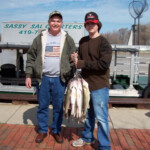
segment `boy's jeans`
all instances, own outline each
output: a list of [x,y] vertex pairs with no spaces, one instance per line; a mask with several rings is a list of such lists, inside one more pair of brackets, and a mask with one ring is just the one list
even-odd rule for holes
[[92,91],[91,92],[90,107],[87,111],[87,116],[86,121],[84,126],[84,130],[82,132],[82,139],[86,142],[92,142],[94,139],[93,130],[94,132],[95,122],[95,117],[97,120],[98,130],[97,135],[99,143],[100,144],[99,147],[100,150],[109,150],[111,149],[110,144],[109,135],[109,131],[108,114],[108,109],[109,93],[109,89],[106,87],[104,87],[104,88]]

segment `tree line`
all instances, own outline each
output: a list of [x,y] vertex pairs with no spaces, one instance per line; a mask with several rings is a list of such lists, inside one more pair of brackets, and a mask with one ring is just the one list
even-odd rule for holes
[[[104,33],[103,34],[111,44],[121,44],[125,45],[128,44],[129,39],[131,31],[132,30],[128,30],[128,28],[122,28],[117,31],[110,32]],[[150,23],[148,23],[144,25],[140,25],[140,33],[139,31],[140,42],[139,40],[140,45],[150,45]],[[136,29],[135,36],[135,45],[137,45],[138,35],[137,36],[138,32]]]

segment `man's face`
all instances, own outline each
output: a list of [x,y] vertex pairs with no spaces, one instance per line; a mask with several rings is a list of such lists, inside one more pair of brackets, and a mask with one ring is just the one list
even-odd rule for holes
[[92,34],[96,33],[97,31],[98,33],[98,25],[92,22],[90,22],[86,23],[86,26],[85,26],[88,32]]
[[59,33],[61,29],[62,23],[62,19],[58,16],[53,16],[49,19],[48,23],[49,23],[50,30],[53,34],[53,31],[55,33]]

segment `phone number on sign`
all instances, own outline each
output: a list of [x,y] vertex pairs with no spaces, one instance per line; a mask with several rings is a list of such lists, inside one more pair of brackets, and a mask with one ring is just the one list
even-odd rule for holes
[[38,32],[38,30],[33,30],[35,31],[29,30],[22,30],[18,32],[20,33],[18,34],[37,34]]

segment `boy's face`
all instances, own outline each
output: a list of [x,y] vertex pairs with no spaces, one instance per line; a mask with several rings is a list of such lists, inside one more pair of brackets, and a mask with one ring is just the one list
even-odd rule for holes
[[98,25],[97,24],[92,22],[88,22],[87,24],[86,22],[85,28],[86,26],[86,30],[90,33],[88,34],[93,34],[97,32],[98,32]]

